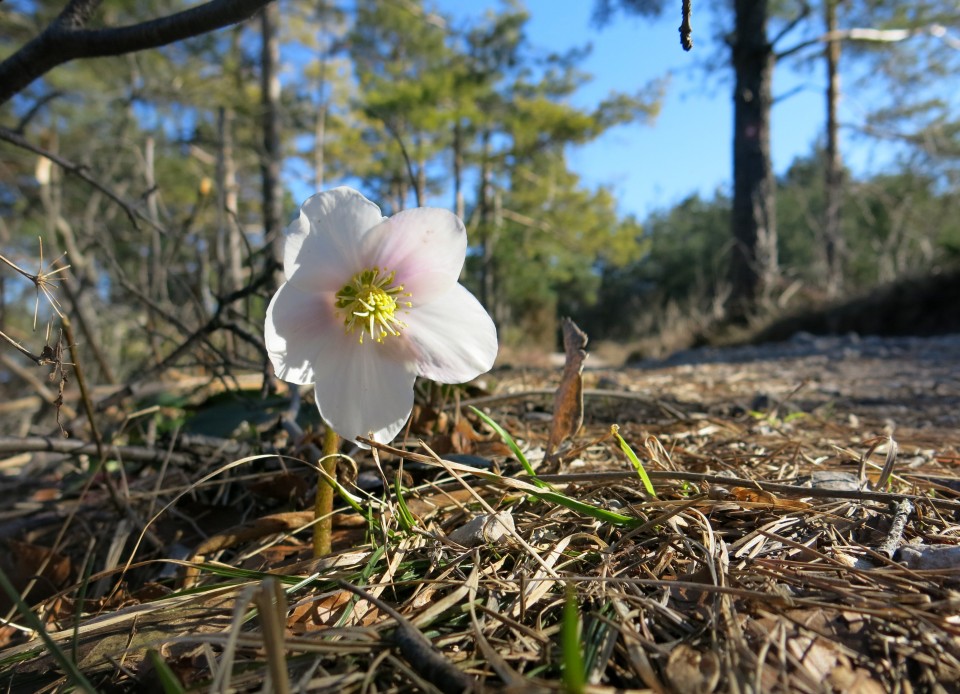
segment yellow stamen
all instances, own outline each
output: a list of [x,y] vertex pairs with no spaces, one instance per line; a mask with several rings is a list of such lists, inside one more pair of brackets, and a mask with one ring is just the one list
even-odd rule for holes
[[412,302],[405,300],[413,295],[405,293],[402,285],[394,285],[396,272],[387,272],[375,267],[356,273],[336,295],[336,307],[343,313],[345,334],[350,334],[360,329],[359,342],[363,343],[364,335],[369,334],[377,343],[382,343],[387,336],[399,336],[401,331],[406,325],[396,315],[404,309],[412,307]]

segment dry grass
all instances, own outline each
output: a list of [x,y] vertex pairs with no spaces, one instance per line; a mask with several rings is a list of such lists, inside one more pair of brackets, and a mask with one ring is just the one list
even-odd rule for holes
[[[301,460],[313,440],[291,440],[277,425],[237,440],[258,456],[223,452],[174,436],[154,446],[171,457],[110,465],[85,488],[82,462],[68,453],[28,453],[0,461],[0,493],[14,502],[0,517],[0,536],[11,550],[0,566],[25,593],[56,648],[97,691],[156,690],[166,676],[169,691],[460,691],[464,688],[544,691],[564,689],[563,614],[568,585],[576,597],[587,691],[734,692],[955,691],[960,677],[960,594],[950,554],[960,539],[957,430],[924,425],[922,404],[905,417],[890,403],[858,409],[842,398],[796,389],[811,378],[781,363],[770,376],[751,366],[587,373],[585,427],[567,449],[560,473],[543,477],[559,495],[628,518],[620,523],[603,521],[523,485],[509,449],[472,415],[440,403],[418,409],[405,444],[377,452],[390,487],[399,474],[413,526],[396,498],[379,490],[363,502],[366,518],[346,508],[335,517],[334,555],[320,560],[309,558],[309,464]],[[491,395],[475,399],[536,461],[547,441],[557,370],[501,372]],[[13,692],[63,691],[78,684],[20,615],[0,629],[0,687]],[[496,540],[465,548],[448,537],[474,516],[507,511],[515,527]],[[636,450],[657,487],[652,500],[607,430],[614,422]],[[762,413],[739,404],[757,390],[753,377],[773,399]],[[123,508],[111,508],[102,475],[111,475]],[[370,451],[354,456],[362,472],[374,469]],[[894,438],[883,436],[890,416],[901,416]],[[906,554],[903,544],[939,551]],[[495,469],[469,469],[484,460]]]

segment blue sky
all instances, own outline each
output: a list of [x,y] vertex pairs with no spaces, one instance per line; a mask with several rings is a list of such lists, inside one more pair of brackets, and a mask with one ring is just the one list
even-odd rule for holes
[[[531,45],[549,50],[559,50],[590,43],[594,49],[582,68],[595,76],[594,81],[580,90],[573,103],[580,106],[593,106],[612,90],[634,92],[650,80],[670,73],[670,80],[661,111],[653,125],[634,124],[615,128],[593,143],[570,151],[571,166],[590,185],[609,185],[615,192],[622,212],[643,216],[652,210],[670,206],[695,191],[707,196],[730,182],[732,150],[732,107],[730,71],[722,67],[710,76],[697,66],[716,52],[711,43],[711,18],[708,10],[694,15],[694,50],[686,54],[679,45],[679,2],[671,3],[665,16],[656,21],[618,14],[610,25],[600,30],[590,24],[593,0],[526,0],[525,5],[531,15],[526,29]],[[782,173],[796,156],[809,153],[823,130],[825,77],[820,66],[802,75],[781,64],[775,72],[774,96],[795,92],[773,108],[772,149],[775,172]],[[454,17],[480,16],[485,10],[502,6],[495,0],[435,0],[436,8]],[[862,149],[844,152],[855,173],[870,167],[872,152]],[[841,119],[847,114],[845,104],[841,104]],[[694,3],[695,12],[704,5]]]

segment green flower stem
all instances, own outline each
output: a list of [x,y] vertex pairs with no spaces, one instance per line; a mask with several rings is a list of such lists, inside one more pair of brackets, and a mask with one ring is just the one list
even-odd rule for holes
[[[315,558],[325,556],[331,552],[332,516],[334,488],[322,475],[318,475],[318,480],[315,507],[315,520],[313,540]],[[331,478],[336,479],[337,456],[339,448],[339,436],[329,425],[325,432],[323,447],[323,456],[320,461],[322,468]]]

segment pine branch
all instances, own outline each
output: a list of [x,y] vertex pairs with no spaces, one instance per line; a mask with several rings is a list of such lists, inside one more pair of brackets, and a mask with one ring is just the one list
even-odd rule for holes
[[41,33],[0,63],[0,104],[4,103],[54,67],[78,58],[114,56],[166,45],[188,38],[204,34],[247,19],[272,0],[211,0],[201,5],[163,17],[128,26],[99,29],[84,29],[102,0],[71,0],[61,14]]

